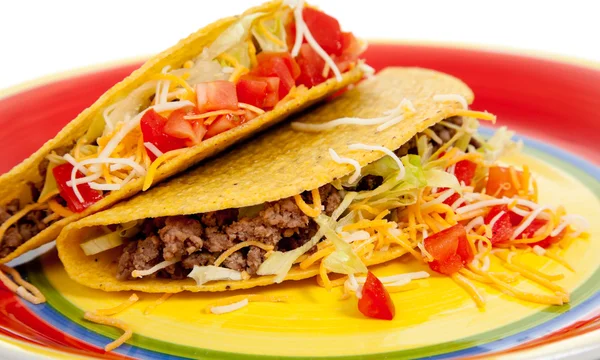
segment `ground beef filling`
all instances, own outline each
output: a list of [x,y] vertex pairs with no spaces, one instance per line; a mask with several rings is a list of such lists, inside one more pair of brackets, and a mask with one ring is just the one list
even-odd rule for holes
[[[7,230],[1,240],[0,247],[0,259],[6,257],[22,244],[33,237],[59,219],[56,219],[44,222],[43,220],[52,214],[51,210],[47,209],[45,210],[35,210],[30,212],[18,221]],[[29,204],[20,202],[18,198],[13,200],[4,205],[0,205],[0,225],[12,217],[16,213]],[[31,193],[31,198],[36,202],[38,198],[43,187],[43,182],[35,184],[29,181],[28,185]],[[41,178],[45,178],[49,161],[45,158],[38,166]],[[70,147],[62,147],[52,151],[61,156],[65,154],[69,151]],[[65,206],[66,204],[62,198],[57,197],[58,202]]]
[[[36,235],[50,225],[52,221],[46,223],[42,220],[53,213],[49,209],[45,210],[35,210],[30,212],[22,218],[15,224],[8,228],[3,237],[0,246],[0,258],[6,257],[22,244]],[[4,206],[0,206],[0,225],[9,219],[23,207],[20,203],[18,199],[14,199]]]
[[[154,274],[153,276],[176,279],[185,278],[195,265],[201,266],[212,265],[222,252],[241,242],[248,241],[255,241],[274,246],[276,251],[289,251],[305,244],[316,232],[316,224],[298,208],[293,198],[288,198],[268,203],[254,216],[238,218],[238,209],[230,209],[202,214],[150,219],[145,221],[138,239],[129,242],[124,248],[118,262],[117,278],[121,280],[131,279],[131,271],[136,270],[146,270],[165,260],[181,260],[176,263]],[[257,247],[250,246],[233,253],[223,262],[222,266],[238,271],[245,271],[253,276],[265,258],[265,251]],[[329,216],[338,207],[342,199],[340,192],[330,185],[325,185],[319,189],[325,211]],[[312,203],[312,197],[309,191],[302,195],[307,203]]]
[[[238,209],[231,209],[197,215],[179,216],[145,220],[140,238],[128,243],[124,248],[118,263],[117,278],[121,280],[131,279],[131,271],[136,270],[146,270],[164,260],[182,260],[152,275],[164,278],[180,279],[186,277],[195,265],[201,266],[212,265],[221,253],[238,243],[251,240],[274,246],[277,251],[288,251],[299,247],[306,243],[317,231],[317,225],[298,208],[293,198],[288,198],[266,204],[256,216],[238,218]],[[223,262],[222,266],[239,271],[246,271],[251,275],[255,273],[264,260],[265,251],[251,245],[234,253]],[[343,200],[340,192],[331,185],[324,185],[319,191],[326,214],[331,215]],[[355,188],[360,191],[372,190],[381,185],[383,178],[370,175],[362,178]],[[394,152],[400,157],[409,154],[417,154],[416,138],[413,138]],[[457,131],[442,125],[435,125],[431,128],[444,142],[449,140]],[[454,117],[445,120],[458,126],[462,125],[462,118]],[[304,192],[301,197],[308,203],[312,203],[312,196],[310,192]]]

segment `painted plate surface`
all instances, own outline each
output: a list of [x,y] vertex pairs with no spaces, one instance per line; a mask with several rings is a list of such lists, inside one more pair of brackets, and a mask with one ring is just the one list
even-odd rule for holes
[[[114,306],[126,299],[130,293],[106,293],[81,286],[68,279],[53,250],[18,269],[46,294],[48,302],[39,306],[25,303],[0,287],[0,351],[16,358],[31,355],[77,358],[84,355],[111,358],[211,358],[248,359],[266,357],[310,357],[333,356],[347,358],[405,358],[426,357],[445,358],[488,355],[516,347],[565,329],[590,323],[586,320],[600,312],[600,263],[597,256],[600,249],[600,192],[600,124],[596,121],[600,96],[600,70],[511,54],[431,46],[372,44],[367,53],[368,62],[378,69],[389,65],[422,66],[447,72],[464,80],[476,93],[474,108],[497,113],[500,124],[517,130],[526,146],[523,156],[503,159],[508,163],[528,164],[538,180],[541,203],[565,206],[568,212],[584,215],[592,224],[589,238],[575,240],[562,254],[577,271],[571,272],[554,262],[531,255],[527,261],[547,273],[565,273],[565,278],[558,283],[572,292],[571,303],[558,308],[520,302],[483,285],[477,285],[486,293],[487,311],[478,310],[465,292],[447,278],[438,276],[418,281],[419,289],[392,294],[397,310],[396,318],[390,322],[365,319],[358,311],[354,300],[339,301],[341,290],[335,289],[330,293],[309,280],[251,291],[222,294],[178,294],[146,316],[143,310],[160,295],[138,294],[142,300],[117,317],[132,325],[135,335],[129,342],[112,353],[104,353],[102,347],[120,334],[116,329],[86,322],[82,317],[84,311]],[[0,99],[0,172],[4,172],[30,154],[107,89],[140,65],[133,63],[55,80]],[[285,295],[291,300],[287,303],[253,303],[240,311],[223,315],[211,315],[204,311],[207,305],[224,296],[258,292],[269,295]],[[423,265],[405,258],[374,269],[377,275],[424,270]],[[583,343],[569,342],[580,347],[598,341],[598,337],[591,337]],[[543,349],[536,347],[533,352],[517,353],[519,357],[540,354]]]

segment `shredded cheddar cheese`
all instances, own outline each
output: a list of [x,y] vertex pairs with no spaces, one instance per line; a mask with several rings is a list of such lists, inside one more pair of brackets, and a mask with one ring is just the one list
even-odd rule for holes
[[333,246],[329,246],[321,249],[309,256],[303,261],[300,263],[299,267],[304,270],[308,268],[316,262],[332,253],[335,249],[335,247]]
[[121,320],[111,318],[106,316],[98,315],[93,312],[86,311],[84,314],[84,318],[87,320],[98,324],[110,326],[118,328],[125,332],[118,338],[104,347],[105,352],[111,351],[122,345],[132,337],[133,332],[130,326]]
[[105,316],[109,316],[117,314],[125,310],[134,304],[139,300],[139,298],[136,294],[132,294],[129,298],[120,304],[112,308],[104,309],[99,309],[94,311],[95,315]]
[[210,313],[212,308],[230,305],[237,303],[241,301],[246,300],[249,302],[271,302],[275,303],[282,302],[288,302],[292,299],[284,296],[273,296],[254,294],[250,294],[248,295],[237,295],[218,300],[212,303],[205,308],[205,312]]
[[[321,212],[321,208],[311,207],[302,199],[301,195],[294,195],[294,199],[296,203],[296,204],[300,209],[303,212],[308,216],[313,218],[318,216]],[[316,196],[319,200],[319,205],[320,203],[320,196]],[[313,201],[317,198],[313,197]],[[316,189],[318,195],[318,188],[317,190]]]
[[457,117],[458,116],[469,117],[476,118],[482,120],[490,121],[493,123],[497,122],[496,121],[496,116],[490,113],[486,112],[479,111],[465,110],[460,110],[456,112]]
[[172,293],[166,293],[161,296],[152,304],[147,307],[144,311],[144,315],[147,315],[151,313],[155,309],[166,301],[173,295],[175,295]]
[[195,120],[209,118],[215,116],[231,114],[234,115],[243,115],[245,112],[242,110],[218,110],[216,111],[207,112],[197,115],[188,115],[184,116],[184,119],[189,120]]
[[466,278],[458,273],[454,273],[451,277],[454,281],[456,283],[464,289],[474,300],[476,304],[479,308],[485,308],[485,300],[477,288]]
[[151,186],[156,172],[159,166],[165,162],[184,153],[188,149],[184,148],[185,149],[179,149],[170,151],[155,159],[151,164],[148,169],[148,170],[144,179],[143,187],[143,191],[145,191]]
[[47,203],[50,210],[61,217],[65,218],[69,217],[74,214],[73,213],[73,212],[59,204],[56,200],[57,199],[50,199]]
[[[0,264],[0,281],[11,291],[30,303],[37,304],[44,303],[46,300],[45,296],[32,284],[24,280],[16,270],[3,264]],[[5,275],[8,274],[12,277],[12,280]]]
[[256,241],[246,241],[237,244],[222,253],[215,261],[213,265],[216,266],[220,266],[230,255],[239,250],[245,247],[254,246],[266,251],[270,251],[275,248],[271,245],[267,245],[263,243]]

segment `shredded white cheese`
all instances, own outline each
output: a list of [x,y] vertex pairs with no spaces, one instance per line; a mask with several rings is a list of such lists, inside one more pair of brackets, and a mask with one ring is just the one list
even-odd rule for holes
[[90,159],[87,159],[80,162],[81,165],[102,164],[119,164],[131,167],[131,168],[141,176],[146,175],[146,170],[139,164],[134,161],[130,158],[105,158],[103,159],[94,158]]
[[100,178],[101,177],[101,173],[95,173],[93,174],[85,177],[79,178],[75,178],[77,179],[67,181],[66,184],[67,186],[72,187],[75,185],[79,185],[91,182],[96,180]]
[[394,152],[387,148],[382,146],[374,145],[370,145],[359,143],[349,145],[349,149],[354,150],[380,151],[389,156],[395,161],[399,168],[399,172],[397,176],[397,180],[400,180],[404,178],[406,170],[402,162],[398,156]]
[[500,211],[499,213],[494,216],[491,220],[489,224],[490,229],[494,229],[493,228],[495,224],[506,212],[504,211]]
[[189,106],[194,106],[194,105],[191,101],[187,100],[183,100],[183,101],[170,102],[166,102],[160,105],[156,105],[152,108],[158,113],[159,113],[167,111],[172,111]]
[[535,254],[539,256],[544,256],[546,252],[546,250],[540,246],[539,245],[535,245],[532,249]]
[[351,243],[355,241],[365,240],[369,239],[371,235],[368,232],[363,230],[359,230],[351,233],[346,232],[342,232],[341,235],[342,239],[348,243]]
[[452,189],[446,189],[448,190],[444,190],[437,198],[428,202],[424,203],[421,205],[421,209],[426,209],[433,205],[442,203],[456,193],[456,191]]
[[177,260],[165,260],[146,270],[133,270],[131,274],[132,278],[142,278],[140,277],[151,275],[158,271],[178,262]]
[[361,173],[361,167],[357,160],[345,157],[341,157],[331,148],[329,148],[329,153],[332,158],[336,163],[341,164],[349,164],[353,166],[355,170],[354,174],[348,179],[348,183],[353,184],[360,177]]
[[244,299],[239,301],[232,304],[221,306],[215,306],[210,308],[211,313],[216,314],[222,314],[232,312],[240,309],[248,305],[249,303],[248,297]]
[[118,190],[122,188],[122,183],[110,184],[102,184],[94,182],[90,182],[89,184],[90,188],[95,189],[93,190],[109,191],[113,191]]
[[516,239],[533,221],[538,215],[539,214],[546,209],[548,208],[543,206],[538,208],[531,212],[527,218],[515,229],[511,237],[511,239]]
[[[520,205],[529,207],[533,209],[537,209],[541,206],[530,201],[522,199],[517,199],[503,198],[501,199],[497,199],[485,200],[470,204],[457,209],[456,212],[458,214],[462,214],[483,208],[499,205],[508,205],[516,200],[517,204]],[[463,196],[468,200],[474,200],[482,198],[474,195],[479,195],[481,194],[470,193]]]
[[456,211],[456,209],[464,203],[466,203],[465,199],[461,197],[460,196],[451,206],[452,210]]
[[454,101],[460,103],[464,109],[468,109],[468,103],[466,99],[461,95],[457,94],[441,94],[439,95],[435,95],[432,99],[436,102],[450,102]]
[[152,154],[156,156],[157,158],[163,155],[163,152],[158,149],[153,143],[149,142],[144,142],[144,144],[145,148],[149,150]]
[[69,153],[66,154],[62,157],[68,162],[75,168],[79,171],[83,173],[84,175],[88,175],[89,173],[87,169],[79,164]]
[[573,214],[569,214],[562,217],[561,219],[561,223],[551,232],[550,236],[556,236],[562,232],[566,227],[570,225],[570,226],[575,227],[575,231],[570,235],[574,237],[579,236],[582,232],[586,231],[590,227],[588,220],[581,216]]
[[298,122],[292,122],[291,125],[294,130],[310,132],[316,132],[329,130],[341,125],[359,125],[363,126],[380,125],[377,129],[378,132],[383,130],[398,123],[404,119],[404,109],[407,105],[408,99],[403,99],[401,103],[396,107],[384,112],[384,116],[375,118],[367,119],[355,117],[346,117],[333,120],[328,122],[317,124],[310,124]]
[[371,78],[373,77],[375,73],[375,69],[367,64],[363,61],[360,61],[358,65],[358,66],[364,74],[365,77],[367,78]]
[[473,229],[474,227],[483,225],[484,223],[484,219],[482,216],[478,216],[470,221],[465,227],[467,233]]

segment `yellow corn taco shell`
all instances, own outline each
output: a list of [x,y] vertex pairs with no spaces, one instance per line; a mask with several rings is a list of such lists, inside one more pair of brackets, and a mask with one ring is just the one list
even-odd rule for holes
[[[37,167],[52,150],[65,146],[71,146],[84,135],[94,120],[101,115],[105,108],[150,79],[152,75],[159,73],[167,65],[177,68],[200,53],[202,49],[209,45],[224,31],[241,17],[237,16],[219,20],[199,30],[172,47],[150,59],[140,68],[105,93],[92,105],[81,113],[55,136],[28,158],[8,172],[0,176],[0,206],[16,198],[25,199],[30,197],[29,182],[37,183],[43,181]],[[235,128],[208,139],[193,147],[187,148],[184,152],[162,164],[155,173],[153,183],[155,184],[168,177],[172,176],[246,138],[281,121],[290,115],[324,99],[350,84],[358,82],[364,75],[359,65],[341,75],[343,79],[338,82],[333,78],[308,90],[298,91],[286,101],[282,101],[273,109]],[[5,263],[28,251],[54,240],[66,225],[110,206],[141,191],[143,187],[144,176],[130,182],[119,190],[112,191],[102,199],[83,211],[61,219],[28,240],[7,256],[0,258],[0,263]],[[260,13],[271,13],[282,6],[282,1],[273,1],[246,11],[242,16]]]
[[[257,276],[245,281],[220,281],[198,286],[193,279],[175,280],[146,278],[132,281],[119,281],[115,278],[119,248],[110,250],[95,256],[86,256],[80,246],[98,226],[117,224],[147,218],[202,213],[224,209],[245,207],[286,198],[324,185],[349,174],[354,170],[351,166],[334,162],[327,151],[332,147],[339,155],[356,159],[362,167],[384,156],[379,152],[349,150],[348,145],[354,143],[375,144],[396,150],[419,132],[444,119],[457,115],[462,105],[451,102],[443,103],[432,101],[435,94],[458,94],[464,96],[470,104],[474,95],[463,82],[451,76],[434,71],[415,68],[389,68],[329,103],[296,120],[309,123],[320,123],[343,117],[373,118],[397,106],[403,98],[411,99],[417,111],[396,125],[381,132],[376,132],[376,126],[344,125],[325,132],[313,133],[295,131],[290,124],[285,124],[213,161],[158,186],[148,192],[121,203],[109,210],[95,214],[66,227],[57,240],[59,255],[70,277],[83,285],[108,291],[131,290],[148,292],[213,291],[248,288],[274,283],[274,276]],[[387,252],[375,254],[367,265],[378,264],[401,256],[405,250],[392,246]],[[297,280],[315,276],[319,269],[314,267],[303,270],[293,267],[286,280]]]

